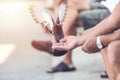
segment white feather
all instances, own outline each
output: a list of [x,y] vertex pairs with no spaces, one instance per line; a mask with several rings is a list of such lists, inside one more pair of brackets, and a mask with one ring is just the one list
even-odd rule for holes
[[59,10],[58,15],[60,23],[61,25],[64,20],[65,15],[67,10],[67,6],[65,2],[63,2],[60,6],[58,12]]
[[45,23],[49,25],[47,27],[51,30],[52,30],[54,26],[52,18],[48,13],[38,6],[33,6],[32,10],[33,8],[33,13],[34,15],[40,23],[47,22]]

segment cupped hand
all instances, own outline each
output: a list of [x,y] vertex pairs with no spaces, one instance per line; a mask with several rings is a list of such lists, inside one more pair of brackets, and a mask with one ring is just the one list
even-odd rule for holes
[[78,45],[79,40],[78,37],[74,36],[68,36],[66,37],[61,39],[59,43],[54,43],[52,46],[52,48],[58,50],[63,50],[61,51],[66,50],[71,50],[77,47]]

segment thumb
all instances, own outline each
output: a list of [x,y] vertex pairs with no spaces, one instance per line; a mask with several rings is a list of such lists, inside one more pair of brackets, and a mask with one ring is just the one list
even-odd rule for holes
[[84,44],[81,46],[81,50],[87,52],[87,49]]

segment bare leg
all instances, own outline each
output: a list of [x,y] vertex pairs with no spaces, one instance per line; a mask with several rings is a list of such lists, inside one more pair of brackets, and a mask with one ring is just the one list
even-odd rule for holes
[[[89,6],[86,1],[87,0],[82,1],[78,0],[68,0],[68,8],[65,18],[65,20],[64,20],[62,28],[65,36],[72,35],[76,35],[76,27],[74,26],[76,21],[78,17],[78,12],[79,10],[88,9],[89,7],[87,6]],[[63,62],[67,64],[69,67],[73,67],[72,56],[72,51],[71,51],[67,52],[67,53],[64,57]],[[82,6],[76,6],[76,2],[77,4],[81,4],[81,2],[85,4],[83,5],[82,3]]]
[[[111,68],[115,73],[113,73],[117,75],[114,75],[113,79],[114,78],[113,80],[120,80],[120,40],[117,41],[115,41],[111,43],[110,44],[108,47],[108,51],[109,55],[108,53],[108,58]],[[111,80],[112,80],[112,79],[111,78]]]
[[109,79],[112,80],[120,80],[120,41],[115,41],[111,43],[110,43],[107,49],[102,50],[101,53],[104,59],[107,72],[109,76]]
[[108,58],[108,54],[110,53],[107,53],[107,48],[102,50],[101,49],[101,53],[103,57],[105,65],[106,70],[110,80],[112,80],[116,77],[113,77],[116,75],[114,71],[111,69],[110,64]]
[[[73,27],[75,20],[76,22],[76,20],[78,16],[78,12],[74,6],[73,8],[73,3],[72,5],[70,1],[68,1],[68,5],[67,3],[68,9],[65,17],[62,28],[63,30],[64,36],[73,35],[77,34],[76,33],[76,30],[74,26]],[[72,56],[72,52],[70,51],[68,52],[67,53],[64,57],[62,62],[63,62],[69,67],[73,67]],[[53,68],[51,68],[47,70],[50,72],[53,71]]]

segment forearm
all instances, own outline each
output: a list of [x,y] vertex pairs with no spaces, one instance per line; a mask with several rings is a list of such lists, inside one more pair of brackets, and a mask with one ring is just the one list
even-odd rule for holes
[[[80,36],[79,41],[79,45],[82,45],[88,38],[101,35],[105,35],[113,32],[119,28],[120,28],[120,16],[119,13],[120,9],[119,5],[120,7],[120,2],[116,7],[111,15],[99,23],[99,24],[92,28],[87,30]],[[82,37],[82,42],[81,40]]]
[[[109,17],[105,19],[97,25],[94,27],[85,31],[82,35],[76,38],[77,40],[77,46],[80,46],[84,44],[84,43],[88,38],[102,35],[105,35],[113,32],[119,28],[120,28],[120,17],[119,13],[120,9],[120,1],[119,3],[116,7],[113,12]],[[110,37],[107,37],[108,41],[106,40],[103,41],[107,41],[103,44],[106,46],[112,41],[117,39],[118,38],[114,38],[109,40]],[[111,34],[108,36],[112,35],[114,34]]]
[[[80,37],[79,35],[79,45],[82,45],[88,38],[101,35],[106,35],[106,34],[114,32],[116,28],[116,26],[114,27],[113,28],[112,24],[107,24],[105,23],[109,23],[113,22],[107,19],[109,18],[106,19],[94,27],[85,31]],[[82,42],[81,40],[82,38]]]
[[113,20],[112,21],[111,17],[109,17],[107,18],[102,21],[97,25],[92,28],[89,29],[84,32],[83,35],[87,36],[85,37],[95,36],[108,34],[114,32],[117,28],[119,26],[114,25]]
[[113,41],[120,40],[120,30],[117,31],[108,35],[104,35],[100,36],[101,43],[105,46],[105,47],[109,45],[109,43],[111,43]]
[[120,28],[119,25],[120,27],[120,17],[119,13],[120,9],[120,3],[119,3],[114,10],[112,14],[111,12],[111,15],[107,18],[100,22],[99,24],[92,28],[87,30],[83,33],[83,35],[88,36],[95,36],[107,34],[112,32],[119,28]]

